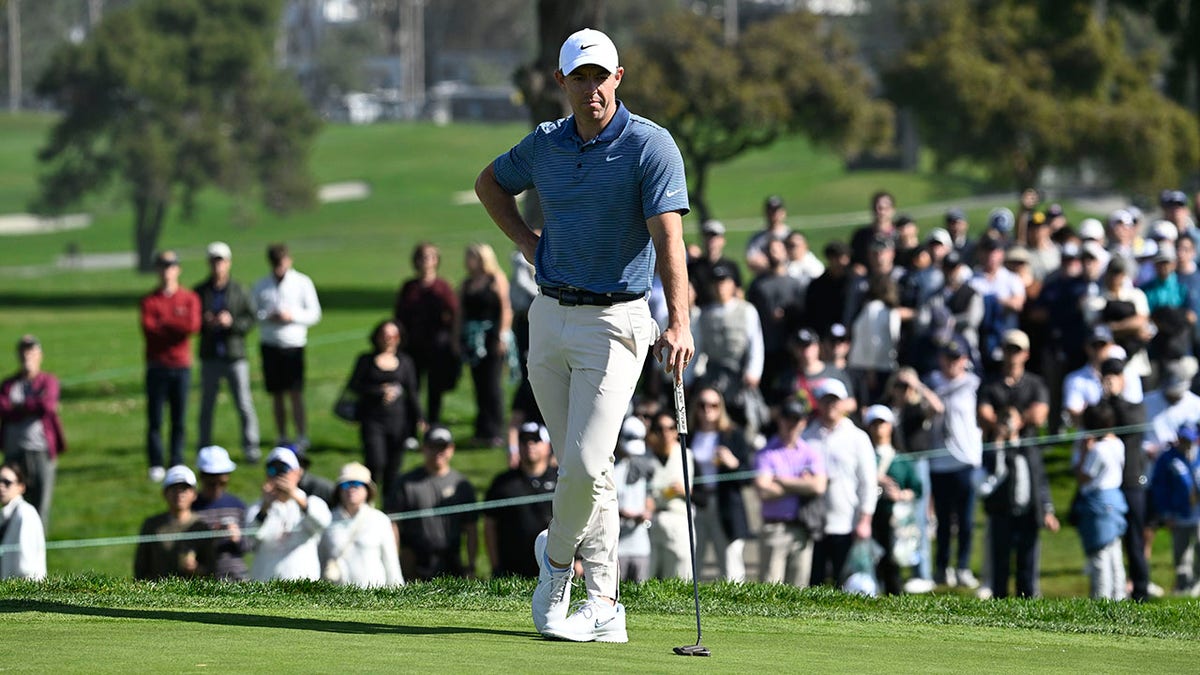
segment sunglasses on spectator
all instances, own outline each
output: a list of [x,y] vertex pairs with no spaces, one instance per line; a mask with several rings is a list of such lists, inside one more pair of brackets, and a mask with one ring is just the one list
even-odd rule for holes
[[279,463],[272,463],[266,467],[266,473],[268,477],[274,477],[288,473],[291,469],[287,464]]
[[9,487],[16,484],[17,481],[9,479],[4,478],[0,478],[0,487]]
[[348,490],[358,488],[366,488],[366,483],[359,481],[348,481],[340,484],[339,487],[342,490]]

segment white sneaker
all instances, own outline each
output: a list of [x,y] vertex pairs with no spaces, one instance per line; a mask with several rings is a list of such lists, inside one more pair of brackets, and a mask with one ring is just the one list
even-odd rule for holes
[[554,569],[549,563],[546,554],[548,531],[544,530],[536,537],[534,545],[534,554],[539,566],[539,581],[532,598],[532,617],[537,632],[545,634],[546,626],[554,621],[560,621],[566,618],[569,610],[572,581],[574,574],[574,565],[562,570]]
[[980,584],[970,569],[965,568],[957,570],[956,577],[957,585],[969,589],[975,589],[979,588]]
[[588,642],[593,641],[615,643],[623,643],[628,642],[625,611],[623,605],[618,602],[612,605],[597,599],[589,599],[573,613],[564,619],[552,622],[541,632],[547,637],[578,642]]
[[1149,582],[1147,588],[1147,594],[1151,597],[1156,598],[1160,598],[1164,597],[1165,593],[1164,589],[1160,586],[1153,582]]
[[166,473],[165,467],[159,466],[153,466],[149,468],[148,475],[149,480],[156,483],[160,483],[164,480]]
[[935,583],[938,585],[944,585],[952,588],[957,586],[957,578],[955,569],[951,568],[946,568],[935,576]]
[[934,581],[915,577],[906,581],[903,587],[904,592],[910,594],[924,594],[932,592],[935,587]]

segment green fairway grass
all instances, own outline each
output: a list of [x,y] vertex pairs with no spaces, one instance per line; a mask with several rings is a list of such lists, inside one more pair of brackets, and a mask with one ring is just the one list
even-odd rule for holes
[[[193,285],[204,277],[204,244],[219,238],[233,246],[233,276],[248,285],[267,272],[263,249],[269,241],[289,242],[299,269],[313,277],[323,303],[324,319],[310,331],[307,395],[315,473],[332,477],[344,462],[360,459],[357,429],[334,418],[329,411],[371,326],[390,313],[396,288],[410,273],[409,253],[418,240],[432,240],[443,248],[443,275],[456,283],[463,277],[462,250],[471,240],[493,243],[505,264],[512,249],[478,204],[468,203],[477,171],[524,134],[522,125],[384,124],[358,127],[326,125],[316,143],[312,166],[319,183],[362,179],[372,187],[369,199],[332,204],[282,219],[210,191],[199,196],[194,222],[181,221],[178,211],[171,211],[160,244],[181,251],[183,284]],[[60,459],[49,536],[52,541],[135,535],[142,519],[165,508],[157,485],[146,481],[142,344],[137,315],[137,301],[155,281],[126,269],[57,268],[54,261],[71,245],[84,255],[128,252],[132,249],[130,212],[116,188],[86,201],[80,208],[96,217],[86,230],[0,238],[0,373],[15,369],[11,347],[23,332],[36,333],[45,345],[45,368],[63,379],[62,417],[71,450]],[[782,194],[796,222],[828,214],[860,213],[865,223],[870,194],[883,187],[895,192],[902,211],[922,205],[945,203],[993,190],[966,173],[874,171],[848,172],[838,158],[799,139],[787,139],[712,170],[710,202],[716,216],[732,223],[727,254],[739,258],[768,193]],[[54,118],[42,115],[0,116],[0,214],[24,211],[35,193],[37,170],[34,154]],[[1082,554],[1074,531],[1044,535],[1042,591],[1049,596],[1083,595]],[[95,571],[115,578],[132,573],[133,545],[52,550],[47,557],[51,575]],[[453,463],[482,491],[505,466],[504,451],[461,444]],[[470,438],[473,413],[470,377],[447,399],[445,417],[458,439]],[[241,461],[235,412],[224,391],[218,403],[215,439]],[[264,444],[275,438],[268,401],[261,387],[256,333],[250,339],[252,381]],[[261,492],[262,468],[242,464],[233,476],[231,491],[250,502]],[[1069,502],[1071,486],[1063,449],[1048,454],[1060,512]],[[1153,574],[1160,585],[1170,587],[1169,544],[1164,533],[1157,544]],[[188,461],[194,461],[198,402],[194,391],[188,411]],[[810,231],[814,251],[830,236],[847,237],[849,226]],[[684,219],[690,241],[698,241],[696,216]],[[979,225],[992,205],[967,210]],[[941,224],[938,217],[921,220],[923,230]],[[480,559],[479,574],[488,575],[487,559]],[[405,466],[413,467],[420,457],[409,455]]]
[[727,584],[705,586],[704,643],[714,654],[707,660],[673,656],[670,648],[695,642],[689,584],[653,581],[626,594],[630,642],[624,645],[559,643],[543,640],[533,632],[527,604],[532,582],[480,582],[447,580],[390,591],[335,588],[321,583],[241,584],[171,582],[147,584],[79,577],[40,585],[17,582],[0,583],[0,653],[8,652],[3,669],[18,672],[655,672],[1147,672],[1190,672],[1200,652],[1193,604],[1140,607],[1118,603],[1054,600],[996,603],[984,614],[977,603],[955,597],[864,599],[828,591]]

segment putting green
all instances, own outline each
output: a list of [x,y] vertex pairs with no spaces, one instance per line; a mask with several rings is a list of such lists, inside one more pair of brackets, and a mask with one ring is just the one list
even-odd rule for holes
[[1200,648],[1186,641],[1054,633],[1018,629],[717,617],[706,622],[704,643],[715,654],[709,659],[676,657],[670,647],[694,641],[691,616],[631,615],[631,642],[625,645],[560,643],[542,640],[533,633],[527,616],[513,612],[462,612],[442,610],[365,611],[305,609],[283,612],[275,610],[221,611],[87,607],[61,603],[9,601],[4,604],[8,619],[0,623],[0,653],[7,653],[4,670],[48,672],[479,672],[921,672],[1144,672],[1148,663],[1158,672],[1187,672],[1195,665]]

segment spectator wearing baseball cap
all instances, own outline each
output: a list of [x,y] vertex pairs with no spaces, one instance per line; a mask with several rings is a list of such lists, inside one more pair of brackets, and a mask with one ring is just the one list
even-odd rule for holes
[[789,398],[798,397],[805,401],[810,407],[815,406],[816,400],[814,392],[818,384],[829,378],[837,379],[848,389],[850,385],[850,376],[844,369],[836,367],[822,359],[822,341],[817,332],[809,328],[801,328],[792,334],[789,343],[794,369],[785,369],[771,385],[766,394],[767,401],[776,406]]
[[25,490],[23,497],[39,514],[43,531],[47,531],[56,475],[58,456],[68,448],[58,412],[61,386],[58,378],[42,369],[44,354],[41,342],[33,334],[24,334],[16,343],[17,372],[0,382],[0,444],[4,448],[5,461],[16,464],[20,469]]
[[836,240],[828,242],[823,250],[826,265],[824,273],[811,282],[805,292],[804,307],[804,325],[814,330],[819,334],[826,332],[832,324],[843,321],[847,298],[851,285],[850,262],[850,252],[845,243]]
[[[879,496],[872,522],[872,537],[886,551],[891,552],[895,549],[896,535],[893,522],[897,502],[911,506],[905,513],[912,513],[911,520],[915,525],[916,517],[911,508],[923,492],[922,480],[915,467],[913,460],[903,455],[898,455],[892,439],[896,420],[893,411],[885,405],[876,404],[867,408],[863,415],[863,421],[876,453]],[[897,595],[903,592],[901,577],[901,565],[893,555],[883,555],[877,564],[876,573],[884,592],[890,595]]]
[[650,563],[651,545],[649,533],[653,515],[653,500],[651,496],[651,483],[655,470],[655,461],[646,456],[646,425],[638,416],[630,415],[623,422],[616,449],[613,479],[616,486],[620,528],[617,553],[621,579],[638,583],[650,578]]
[[[426,580],[441,576],[473,577],[478,547],[476,516],[473,511],[396,522],[400,545],[402,569],[407,580]],[[402,475],[392,491],[385,499],[385,512],[392,513],[471,504],[476,501],[475,489],[464,475],[450,466],[455,450],[453,435],[447,427],[435,424],[427,430],[422,445],[423,465]],[[461,551],[464,537],[467,545],[467,560],[463,560]]]
[[802,588],[810,584],[812,573],[812,558],[815,540],[824,533],[825,494],[829,484],[825,456],[802,439],[811,409],[804,398],[790,398],[782,404],[778,418],[777,432],[754,457],[755,487],[761,502],[762,526],[760,536],[761,555],[760,568],[760,582],[785,583]]
[[771,195],[764,202],[764,228],[751,236],[747,243],[745,257],[747,265],[752,275],[758,275],[768,270],[770,266],[767,249],[769,242],[773,240],[784,240],[791,231],[787,223],[787,211],[783,199],[776,195]]
[[321,543],[323,565],[321,578],[333,583],[367,588],[400,586],[404,584],[393,527],[387,515],[372,506],[376,488],[370,469],[361,463],[353,462],[342,466],[336,481],[335,505],[330,526],[324,531]]
[[203,533],[209,530],[207,523],[197,517],[192,509],[196,496],[196,477],[189,467],[177,465],[164,472],[162,493],[167,506],[166,512],[147,518],[142,524],[139,534],[144,537],[167,537],[161,541],[144,541],[139,543],[135,553],[134,578],[141,580],[153,580],[174,577],[186,578],[212,576],[214,565],[212,539],[174,539],[176,535]]
[[[970,568],[975,506],[975,487],[973,477],[982,460],[982,438],[977,423],[977,394],[980,387],[980,377],[969,371],[970,347],[961,335],[956,335],[942,346],[940,353],[940,367],[929,376],[930,387],[943,406],[943,422],[934,426],[930,446],[946,450],[930,459],[931,485],[937,520],[937,543],[935,557],[935,579],[940,583],[974,589],[979,585]],[[955,556],[951,552],[952,542],[955,547]],[[957,537],[952,541],[956,525]]]
[[248,578],[256,581],[279,580],[318,580],[322,576],[318,548],[323,532],[331,522],[331,512],[327,502],[320,497],[308,494],[299,487],[303,472],[299,458],[293,449],[279,445],[269,453],[265,465],[267,481],[263,486],[261,499],[250,507],[247,514],[247,523],[258,528],[251,545],[256,551]]
[[1163,309],[1182,313],[1186,310],[1188,302],[1187,290],[1177,275],[1177,258],[1175,246],[1165,246],[1159,249],[1153,260],[1154,276],[1139,286],[1145,296],[1148,311],[1151,316],[1162,316],[1155,313]]
[[1200,431],[1193,420],[1180,425],[1175,431],[1176,439],[1155,461],[1150,488],[1150,494],[1156,514],[1168,524],[1172,534],[1173,564],[1176,571],[1174,589],[1177,595],[1200,593],[1200,582],[1193,562],[1200,553],[1200,540],[1197,536],[1197,530],[1200,526],[1200,506],[1195,497],[1200,485],[1197,478],[1200,474],[1200,455],[1197,451],[1197,443],[1200,439]]
[[700,256],[692,259],[688,262],[689,281],[696,295],[695,303],[698,308],[715,301],[716,294],[713,285],[716,280],[714,272],[719,268],[730,273],[739,288],[742,284],[741,272],[736,262],[724,255],[726,243],[726,226],[719,221],[710,219],[701,224],[702,242],[702,252]]
[[947,210],[944,217],[945,229],[948,232],[953,250],[964,260],[969,261],[973,260],[975,252],[975,242],[970,239],[968,235],[970,226],[966,213],[963,209],[955,207]]
[[871,523],[876,506],[878,482],[874,449],[868,436],[847,417],[849,393],[841,381],[828,377],[815,386],[816,414],[813,420],[803,431],[801,438],[824,457],[828,473],[828,489],[825,495],[826,514],[823,534],[814,547],[811,583],[816,586],[832,579],[834,586],[841,587],[842,573],[851,545],[855,539],[871,538]]
[[552,515],[550,498],[557,482],[557,468],[551,465],[551,449],[549,435],[545,427],[538,422],[530,421],[521,425],[518,431],[519,465],[496,476],[487,490],[485,501],[492,501],[543,496],[547,500],[496,508],[484,512],[485,544],[494,577],[506,576],[537,577],[539,573],[537,561],[530,553],[537,535],[549,526]]
[[193,508],[196,516],[212,530],[227,530],[227,537],[212,540],[215,558],[213,572],[216,579],[233,580],[244,580],[249,572],[243,556],[250,548],[250,538],[242,535],[241,526],[246,520],[247,506],[241,499],[226,490],[236,466],[225,448],[218,446],[206,446],[199,450],[197,460],[200,491]]
[[983,385],[979,393],[978,418],[985,436],[991,438],[997,435],[999,426],[1011,422],[1003,416],[1010,410],[1017,410],[1020,414],[1016,431],[1021,437],[1035,437],[1048,422],[1050,398],[1048,385],[1041,376],[1027,370],[1031,345],[1029,336],[1023,330],[1011,329],[1004,333],[1002,341],[1003,359],[1000,371]]
[[[141,327],[144,339],[147,428],[146,443],[150,479],[158,483],[165,476],[164,462],[169,459],[169,465],[182,465],[186,433],[186,408],[191,379],[192,352],[191,336],[201,330],[201,303],[197,294],[179,284],[180,270],[179,258],[173,250],[163,250],[154,259],[159,281],[156,288],[141,299],[140,306]],[[162,435],[164,405],[170,410],[170,434],[165,443]]]
[[246,348],[246,337],[254,328],[256,321],[255,304],[249,292],[231,276],[231,250],[228,244],[217,240],[206,247],[210,275],[192,289],[200,299],[201,315],[199,357],[201,385],[200,390],[199,447],[211,446],[216,398],[222,382],[227,382],[238,414],[242,455],[247,462],[256,463],[261,458],[259,424],[250,389],[250,374]]

